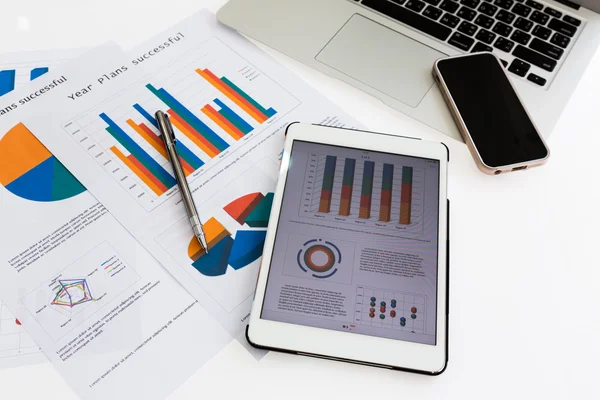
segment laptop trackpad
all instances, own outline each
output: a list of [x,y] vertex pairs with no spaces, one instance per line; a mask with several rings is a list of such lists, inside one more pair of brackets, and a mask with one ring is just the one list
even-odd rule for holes
[[317,54],[317,60],[345,74],[414,108],[418,105],[434,82],[431,71],[435,60],[442,58],[446,55],[406,36],[358,14],[354,14],[330,42]]

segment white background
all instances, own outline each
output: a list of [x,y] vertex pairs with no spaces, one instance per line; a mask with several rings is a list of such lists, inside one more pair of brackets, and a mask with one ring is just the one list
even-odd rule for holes
[[[172,399],[223,398],[256,399],[413,399],[600,398],[600,389],[596,383],[600,370],[600,259],[598,253],[600,234],[600,53],[596,54],[549,141],[552,154],[547,166],[523,172],[491,177],[478,172],[465,146],[399,113],[359,91],[277,54],[276,58],[372,130],[443,140],[450,147],[449,192],[451,203],[450,363],[446,372],[437,378],[274,353],[257,362],[237,343],[233,342],[173,394]],[[2,52],[87,46],[111,39],[128,48],[175,23],[204,6],[215,12],[225,1],[176,0],[167,2],[158,0],[109,0],[97,1],[65,0],[3,0],[0,10],[0,60]],[[0,399],[23,399],[38,398],[67,400],[77,398],[49,363],[0,371]]]

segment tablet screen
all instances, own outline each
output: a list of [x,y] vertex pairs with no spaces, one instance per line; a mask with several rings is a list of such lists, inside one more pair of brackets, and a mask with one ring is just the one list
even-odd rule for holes
[[301,141],[295,141],[292,148],[261,318],[275,321],[433,345],[436,345],[436,317],[440,162],[436,160]]

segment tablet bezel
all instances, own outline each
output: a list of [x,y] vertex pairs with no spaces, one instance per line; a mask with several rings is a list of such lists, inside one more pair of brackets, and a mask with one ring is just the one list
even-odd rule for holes
[[298,140],[323,144],[433,159],[440,161],[439,187],[438,251],[436,345],[431,345],[332,330],[269,320],[261,319],[276,231],[275,229],[268,229],[247,335],[248,341],[256,347],[323,357],[432,374],[439,374],[445,369],[447,361],[447,288],[447,220],[447,176],[448,150],[444,144],[399,136],[295,123],[288,126],[278,184],[275,192],[269,226],[278,226],[291,152],[294,141]]

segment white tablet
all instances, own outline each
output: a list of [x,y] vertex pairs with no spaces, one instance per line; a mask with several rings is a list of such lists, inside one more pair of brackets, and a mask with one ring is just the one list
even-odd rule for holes
[[444,371],[448,357],[448,254],[448,203],[446,198],[448,151],[444,144],[416,139],[296,123],[288,127],[283,159],[271,215],[255,299],[247,332],[248,341],[256,347],[437,375]]

